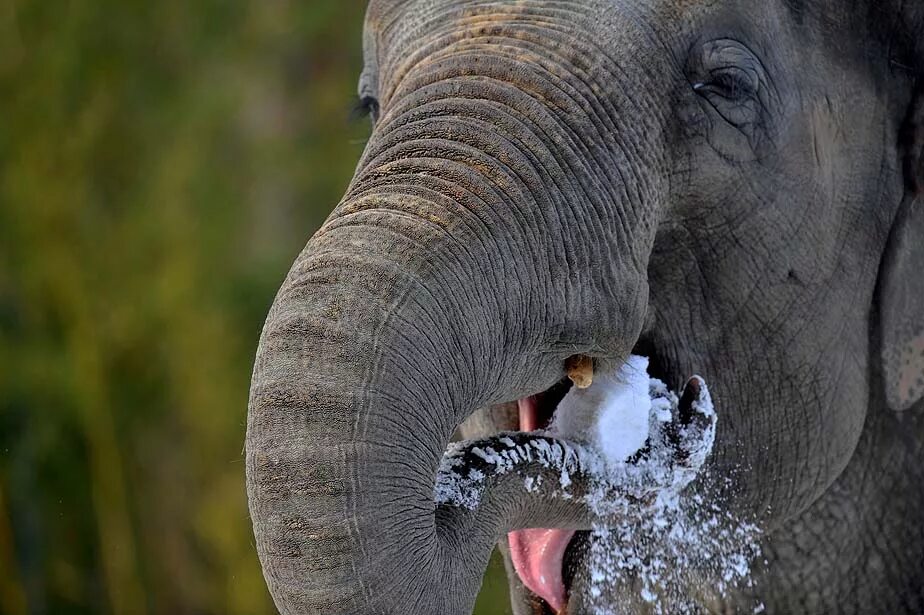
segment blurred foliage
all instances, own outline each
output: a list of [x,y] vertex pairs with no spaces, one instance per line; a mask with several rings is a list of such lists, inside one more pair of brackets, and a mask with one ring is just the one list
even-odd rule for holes
[[[347,120],[360,65],[363,2],[338,0],[263,0],[259,2],[102,0],[6,0],[0,8],[0,614],[273,613],[253,547],[243,484],[242,446],[252,357],[265,313],[291,261],[343,192],[368,134],[368,125]],[[507,613],[504,578],[496,560],[479,603],[479,614]]]

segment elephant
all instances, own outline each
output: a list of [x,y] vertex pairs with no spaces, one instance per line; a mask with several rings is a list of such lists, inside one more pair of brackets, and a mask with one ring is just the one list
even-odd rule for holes
[[[634,354],[649,356],[651,373],[676,389],[694,372],[709,383],[719,417],[705,475],[723,478],[701,492],[760,529],[760,552],[745,584],[719,591],[685,569],[692,612],[857,613],[924,612],[924,123],[924,3],[899,0],[582,0],[370,0],[366,14],[359,98],[372,117],[373,130],[345,195],[296,259],[268,312],[254,363],[246,435],[246,479],[255,543],[268,587],[281,614],[470,614],[490,557],[497,544],[505,553],[515,614],[554,613],[552,604],[525,585],[512,568],[506,533],[531,527],[574,531],[561,573],[566,592],[562,613],[594,613],[587,597],[587,533],[593,521],[587,506],[500,476],[486,484],[481,504],[472,509],[435,502],[435,477],[457,431],[486,445],[502,438],[544,437],[550,446],[565,444],[517,419],[526,399],[550,416],[568,383],[566,365],[576,357],[590,358],[595,369],[612,369]],[[615,586],[609,598],[620,613],[658,610]]]

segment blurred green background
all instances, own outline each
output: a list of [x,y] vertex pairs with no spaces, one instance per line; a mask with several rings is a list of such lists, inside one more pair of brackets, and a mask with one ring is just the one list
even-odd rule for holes
[[[248,3],[211,0],[0,0],[0,612],[7,614],[260,614],[273,612],[254,550],[244,496],[242,450],[250,369],[264,315],[292,259],[339,199],[368,136],[368,123],[348,119],[361,62],[360,34],[365,3],[358,0],[261,0]],[[479,615],[507,614],[506,582],[495,560],[479,602]]]

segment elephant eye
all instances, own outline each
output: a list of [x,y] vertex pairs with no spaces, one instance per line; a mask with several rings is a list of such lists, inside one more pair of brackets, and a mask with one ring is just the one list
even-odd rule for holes
[[767,87],[771,82],[759,57],[740,41],[728,38],[709,41],[693,49],[688,61],[688,75],[693,91],[712,112],[727,124],[736,129],[753,141],[766,126],[769,119],[769,96],[772,90]]
[[755,71],[738,67],[725,67],[712,72],[707,81],[694,84],[693,89],[703,97],[720,96],[731,101],[739,101],[756,96],[759,88],[759,77]]
[[378,121],[379,113],[379,102],[375,97],[369,96],[362,96],[357,98],[354,103],[351,115],[354,119],[360,119],[364,117],[370,117],[373,124]]
[[758,93],[760,85],[760,78],[756,71],[735,66],[727,66],[710,71],[707,80],[693,84],[693,90],[709,104],[728,123],[740,129],[749,131],[760,119],[761,102]]

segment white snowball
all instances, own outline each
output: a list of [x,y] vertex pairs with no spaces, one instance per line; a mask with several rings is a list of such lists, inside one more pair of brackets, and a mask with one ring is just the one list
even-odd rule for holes
[[649,417],[652,407],[652,402],[649,392],[648,358],[632,355],[625,364],[612,374],[595,373],[593,385],[586,389],[572,388],[559,405],[549,431],[564,437],[590,444],[604,456],[608,464],[622,463],[643,447],[649,435]]

